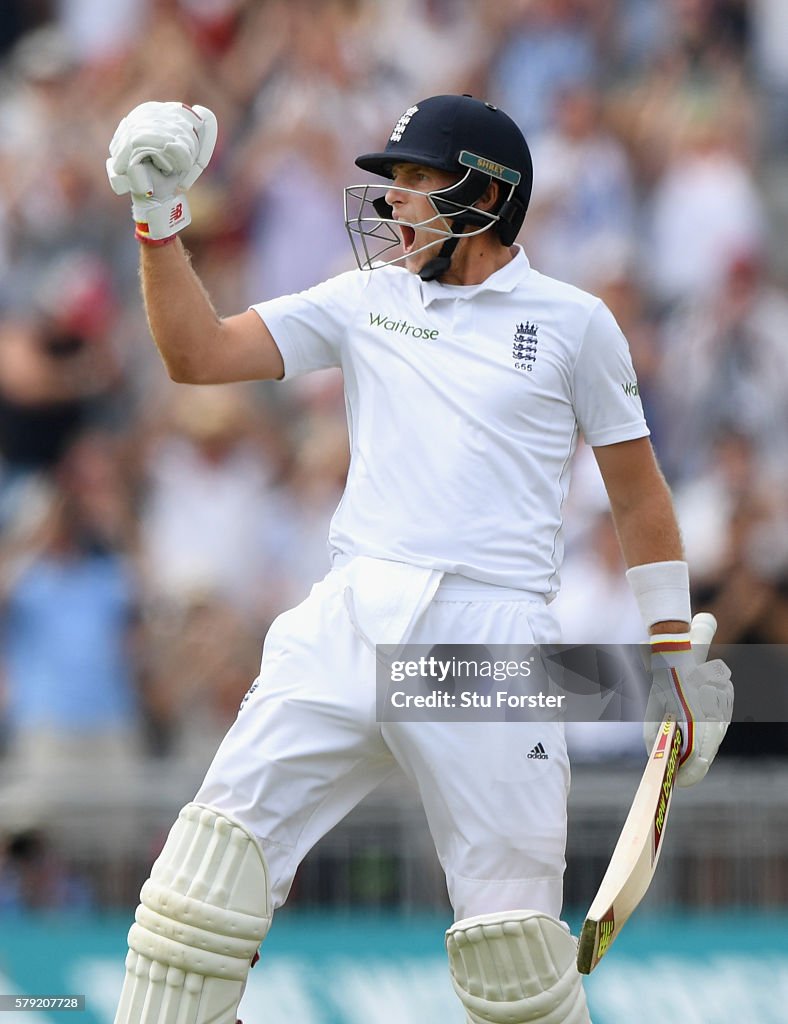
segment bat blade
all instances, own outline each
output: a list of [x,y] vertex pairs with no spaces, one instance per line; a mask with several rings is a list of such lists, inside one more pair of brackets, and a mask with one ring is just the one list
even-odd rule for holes
[[580,973],[589,974],[607,952],[631,914],[643,898],[655,873],[672,797],[682,744],[681,730],[674,721],[666,720],[661,726],[621,833],[598,891],[589,909],[582,927],[578,947],[577,966]]

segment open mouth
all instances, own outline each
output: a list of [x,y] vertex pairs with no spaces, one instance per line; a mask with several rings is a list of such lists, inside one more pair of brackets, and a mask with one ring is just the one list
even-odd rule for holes
[[415,231],[413,227],[403,224],[398,224],[402,239],[404,252],[407,253],[413,248],[415,240]]

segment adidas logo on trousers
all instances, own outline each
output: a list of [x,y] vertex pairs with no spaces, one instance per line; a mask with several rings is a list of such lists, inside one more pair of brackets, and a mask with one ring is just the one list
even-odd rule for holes
[[527,759],[548,759],[548,755],[545,750],[541,742],[540,741],[527,755]]

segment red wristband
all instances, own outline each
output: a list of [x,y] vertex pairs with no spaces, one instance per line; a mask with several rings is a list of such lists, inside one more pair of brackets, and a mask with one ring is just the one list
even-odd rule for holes
[[140,242],[152,247],[159,247],[167,245],[175,241],[177,235],[174,234],[165,238],[159,239],[154,239],[150,237],[148,224],[145,222],[136,222],[135,233],[135,238]]
[[661,654],[665,654],[686,652],[692,650],[691,641],[689,635],[684,636],[674,635],[654,635],[651,639],[650,644],[652,653]]

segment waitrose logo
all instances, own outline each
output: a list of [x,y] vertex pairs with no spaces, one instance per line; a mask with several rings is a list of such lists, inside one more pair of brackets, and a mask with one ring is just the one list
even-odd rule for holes
[[399,333],[422,339],[435,340],[440,335],[437,329],[427,329],[413,325],[404,320],[396,320],[383,314],[369,312],[370,327],[378,327],[390,332]]

